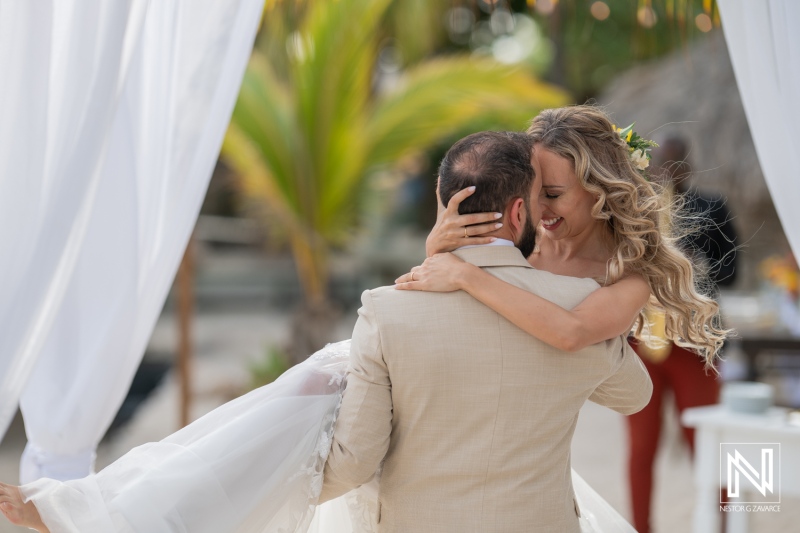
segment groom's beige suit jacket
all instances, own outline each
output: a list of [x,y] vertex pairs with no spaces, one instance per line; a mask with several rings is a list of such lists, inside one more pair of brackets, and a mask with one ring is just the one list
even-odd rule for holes
[[[569,354],[533,338],[464,292],[438,293],[402,291],[384,287],[365,292],[352,339],[350,372],[324,474],[322,503],[368,481],[384,460],[379,492],[379,532],[454,532],[579,532],[578,511],[571,482],[570,444],[581,406],[589,399],[627,415],[647,405],[653,388],[647,372],[622,336]],[[459,250],[455,254],[497,277],[570,309],[599,287],[594,280],[558,276],[532,268],[516,247],[487,246]]]

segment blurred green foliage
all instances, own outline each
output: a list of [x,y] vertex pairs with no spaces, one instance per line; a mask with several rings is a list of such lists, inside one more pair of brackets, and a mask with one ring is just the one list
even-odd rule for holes
[[[552,55],[534,54],[528,59],[538,62],[544,78],[566,88],[580,102],[596,95],[617,74],[638,62],[649,60],[686,46],[709,30],[720,25],[719,12],[715,0],[429,0],[398,0],[394,7],[402,14],[394,19],[399,30],[395,32],[399,47],[404,50],[424,43],[428,54],[466,50],[479,51],[494,48],[502,38],[504,13],[532,17]],[[421,54],[405,53],[413,60]]]
[[[595,96],[616,75],[639,62],[650,60],[689,45],[692,40],[705,35],[704,31],[720,25],[718,9],[714,0],[589,0],[532,1],[511,2],[515,8],[531,13],[555,45],[556,57],[546,78],[569,89],[579,103]],[[553,4],[553,8],[537,9],[543,3]],[[597,15],[607,15],[601,21]],[[605,4],[605,8],[595,4]]]
[[250,389],[255,389],[273,382],[282,374],[291,367],[290,358],[281,350],[275,347],[271,347],[265,350],[264,356],[250,364],[249,368],[250,378]]
[[241,191],[265,208],[273,227],[278,220],[298,260],[299,275],[311,300],[325,300],[327,248],[345,243],[358,224],[365,196],[373,189],[374,177],[406,163],[410,157],[450,142],[458,135],[479,129],[521,128],[540,108],[568,103],[566,93],[535,80],[530,73],[539,71],[546,79],[567,88],[577,102],[593,96],[616,74],[636,62],[660,56],[700,35],[697,16],[719,23],[713,0],[268,0],[262,26],[222,154],[240,175]]
[[[290,361],[315,350],[327,334],[322,322],[330,321],[328,254],[333,247],[346,246],[360,227],[381,228],[390,200],[403,182],[418,176],[416,191],[426,190],[405,206],[417,204],[420,213],[436,214],[432,191],[435,164],[449,145],[462,135],[484,129],[522,129],[540,109],[584,101],[596,95],[616,74],[639,62],[648,60],[685,46],[720,22],[714,0],[266,0],[262,24],[221,154],[237,176],[238,190],[251,206],[257,206],[269,235],[283,239],[291,247],[305,296],[304,309],[295,315],[293,334],[315,339],[304,344],[294,339],[288,349]],[[271,352],[258,372],[270,377],[282,368],[281,355]]]
[[[223,146],[222,156],[238,174],[241,191],[263,207],[268,225],[280,224],[292,249],[308,304],[322,306],[328,297],[328,250],[347,243],[360,223],[365,198],[373,191],[377,177],[392,173],[436,143],[479,128],[520,129],[542,108],[563,105],[570,100],[564,91],[536,80],[524,66],[503,64],[490,57],[455,54],[429,55],[441,37],[410,43],[414,35],[404,37],[392,33],[399,20],[414,21],[430,8],[426,3],[383,0],[352,0],[292,2],[278,0],[268,3],[262,27]],[[407,57],[398,59],[400,49]]]

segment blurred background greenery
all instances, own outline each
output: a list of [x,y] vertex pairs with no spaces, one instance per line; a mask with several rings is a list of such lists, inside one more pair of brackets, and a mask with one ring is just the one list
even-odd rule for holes
[[[212,184],[211,194],[223,197],[206,201],[206,214],[247,217],[259,222],[261,236],[271,251],[290,250],[302,291],[289,350],[291,359],[300,360],[329,340],[342,302],[337,302],[331,271],[331,253],[361,245],[373,250],[372,256],[392,254],[382,243],[399,228],[425,232],[435,220],[435,169],[447,146],[465,134],[484,129],[522,129],[540,109],[591,100],[621,71],[685,46],[720,24],[715,4],[707,0],[634,1],[630,0],[268,0],[265,4],[261,28],[223,148],[224,185]],[[380,283],[405,269],[402,263],[392,272],[391,265]]]

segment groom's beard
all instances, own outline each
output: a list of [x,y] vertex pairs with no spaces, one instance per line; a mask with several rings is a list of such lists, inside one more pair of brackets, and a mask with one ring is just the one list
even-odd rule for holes
[[[529,215],[526,219],[522,233],[516,245],[516,246],[521,252],[526,259],[532,254],[535,247],[536,235],[536,231],[530,220]],[[530,214],[530,210],[528,210],[528,214]]]

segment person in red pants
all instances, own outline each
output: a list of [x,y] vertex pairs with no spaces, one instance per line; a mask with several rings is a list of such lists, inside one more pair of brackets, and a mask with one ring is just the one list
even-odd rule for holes
[[[663,347],[651,348],[631,338],[631,345],[642,359],[652,379],[653,391],[650,403],[641,411],[628,417],[629,439],[629,479],[634,528],[640,533],[650,533],[650,515],[652,496],[654,462],[662,424],[662,403],[666,391],[672,391],[679,415],[687,408],[717,403],[720,389],[719,377],[712,371],[707,371],[700,356],[670,343]],[[682,247],[699,263],[706,263],[710,280],[717,286],[729,286],[735,281],[735,233],[730,220],[730,215],[722,199],[704,195],[687,187],[686,179],[691,171],[686,159],[688,152],[686,143],[678,138],[669,138],[653,156],[664,170],[664,177],[671,182],[675,193],[683,195],[685,200],[684,209],[692,217],[700,216],[710,220],[682,242]],[[694,429],[681,426],[683,433],[692,455],[694,450]]]
[[[650,402],[642,411],[628,416],[629,440],[630,451],[628,468],[633,514],[633,525],[639,533],[648,533],[650,529],[650,516],[654,462],[662,424],[662,405],[664,396],[667,390],[672,390],[678,412],[682,413],[684,409],[717,403],[720,389],[720,384],[715,373],[705,371],[704,364],[696,354],[672,344],[670,352],[662,362],[652,362],[640,353],[653,383],[653,394]],[[682,426],[682,431],[691,452],[694,452],[694,429]],[[638,353],[642,351],[634,339],[630,343]]]

